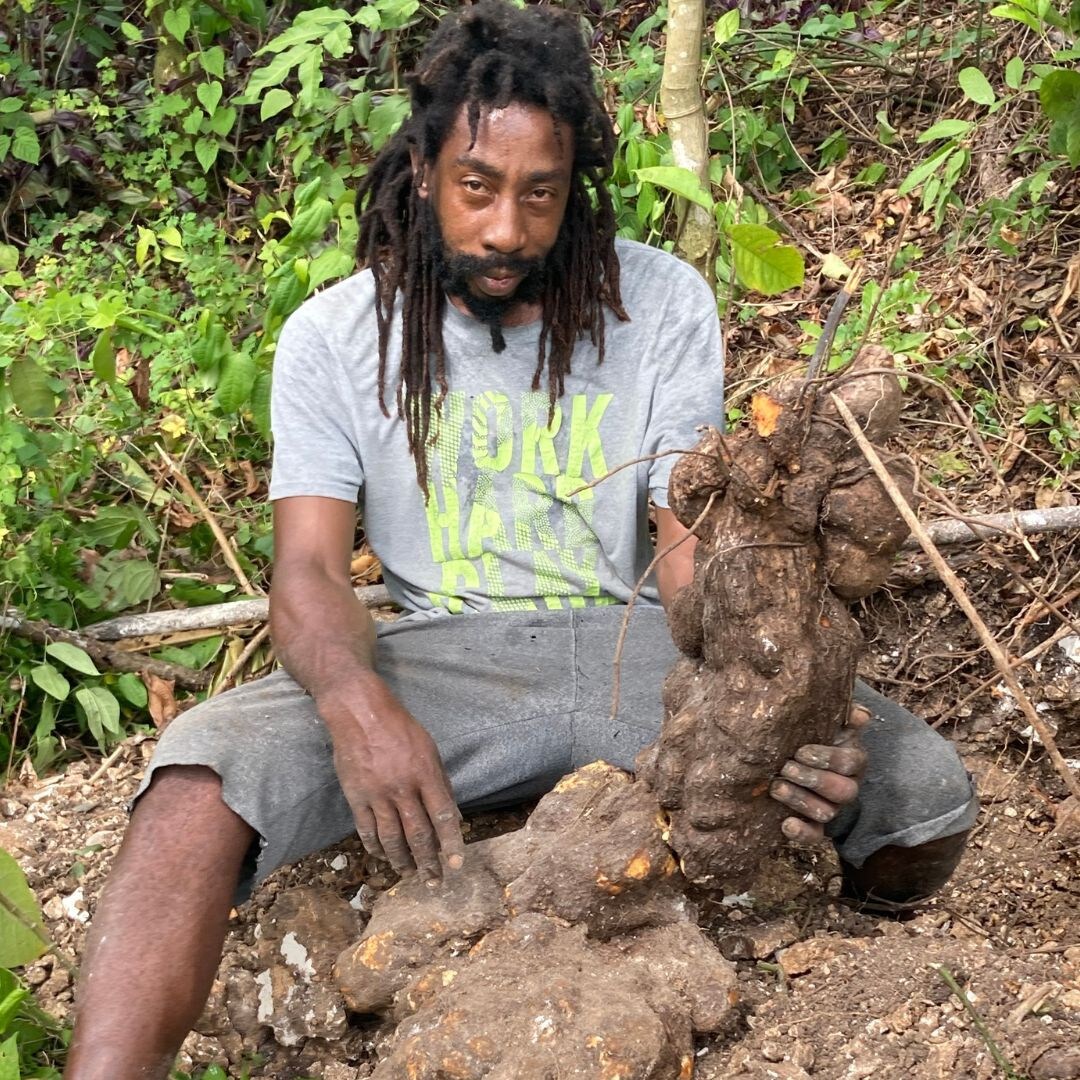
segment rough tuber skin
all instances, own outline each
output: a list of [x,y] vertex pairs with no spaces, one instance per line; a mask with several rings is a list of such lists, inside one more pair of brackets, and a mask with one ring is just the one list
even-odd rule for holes
[[377,899],[365,936],[339,956],[334,975],[350,1011],[389,1015],[399,1024],[389,1052],[374,1077],[454,1078],[567,1076],[665,1078],[692,1075],[693,1033],[724,1029],[735,1005],[733,969],[700,932],[673,855],[663,839],[664,822],[650,790],[613,766],[597,762],[568,776],[540,802],[524,829],[469,846],[465,866],[434,890],[414,878],[400,883]]
[[[687,878],[724,886],[741,884],[780,837],[779,824],[788,811],[768,797],[770,781],[799,745],[830,740],[848,715],[860,635],[844,604],[881,582],[906,530],[826,398],[793,381],[755,397],[752,426],[732,438],[710,429],[672,471],[669,503],[681,522],[698,534],[694,581],[677,594],[668,618],[681,657],[664,682],[665,716],[659,741],[640,755],[638,778],[599,761],[564,778],[539,804],[522,830],[469,846],[465,866],[433,889],[413,877],[378,897],[363,939],[339,955],[334,975],[350,1011],[384,1015],[398,1024],[373,1078],[543,1080],[574,1076],[629,1080],[693,1076],[693,1034],[724,1030],[737,1002],[734,969],[702,935],[684,891]],[[885,439],[896,422],[901,402],[896,377],[857,371],[892,366],[883,349],[865,349],[838,391],[873,439]]]
[[[731,887],[745,881],[776,840],[787,810],[768,797],[770,780],[801,744],[830,742],[848,715],[861,636],[844,603],[880,585],[907,529],[825,396],[818,398],[798,380],[754,396],[751,425],[732,437],[708,429],[693,454],[680,458],[671,475],[668,500],[679,521],[698,535],[694,580],[677,594],[669,616],[673,637],[683,656],[664,683],[665,718],[659,740],[638,757],[638,775],[650,785],[670,819],[669,840],[688,879]],[[857,374],[861,370],[892,367],[884,349],[868,346],[846,372],[838,392],[872,439],[885,439],[896,424],[901,404],[899,383],[893,374]],[[911,475],[897,469],[897,481],[911,489]]]

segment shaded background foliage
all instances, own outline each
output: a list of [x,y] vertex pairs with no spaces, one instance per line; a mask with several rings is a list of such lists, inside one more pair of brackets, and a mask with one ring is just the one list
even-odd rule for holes
[[[352,271],[356,229],[354,183],[408,111],[401,76],[447,5],[391,0],[337,6],[256,0],[20,0],[0,11],[0,235],[0,601],[23,616],[62,628],[81,628],[120,611],[216,602],[265,588],[272,539],[264,496],[273,343],[284,320],[313,290]],[[761,292],[808,300],[832,290],[863,251],[824,250],[799,232],[798,213],[831,198],[828,185],[840,169],[849,192],[893,190],[930,216],[953,254],[974,245],[1009,257],[1070,214],[1069,169],[1080,161],[1080,76],[1074,72],[1076,10],[1036,0],[958,10],[907,0],[836,3],[717,3],[709,6],[704,79],[712,155],[707,188],[673,163],[664,119],[657,106],[667,8],[644,0],[582,0],[577,5],[592,41],[619,142],[611,189],[622,235],[672,247],[677,231],[675,192],[709,209],[720,230],[707,266],[734,340],[759,317]],[[8,636],[0,701],[0,763],[48,768],[57,758],[95,745],[104,751],[129,729],[168,712],[172,690],[98,664],[75,646],[35,644]],[[875,333],[912,365],[927,365],[993,429],[1003,388],[988,346],[956,325],[956,347],[938,359],[925,347],[931,335],[909,317],[932,302],[920,276],[931,255],[925,242],[901,245],[883,283],[868,283],[837,338],[835,361],[849,356],[874,318]],[[159,659],[206,672],[212,689],[242,661],[252,671],[271,661],[264,647],[245,655],[240,637],[211,633],[142,644]],[[1047,394],[1029,403],[1024,422],[1046,440],[1059,473],[1077,458],[1077,410]],[[818,323],[808,316],[795,325],[796,354],[811,350]],[[803,257],[779,241],[781,232],[821,264],[803,285]],[[986,181],[987,139],[1005,132],[996,145],[998,184]],[[365,581],[378,575],[377,562],[361,545],[355,568]],[[224,563],[215,523],[222,521],[239,574]],[[187,475],[197,494],[177,485],[176,473]]]

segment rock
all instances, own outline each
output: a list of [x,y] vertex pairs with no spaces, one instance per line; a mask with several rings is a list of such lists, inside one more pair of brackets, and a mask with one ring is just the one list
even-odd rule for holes
[[729,960],[766,959],[778,950],[798,940],[799,928],[790,919],[743,928],[720,939],[719,948],[724,957]]
[[[348,1029],[345,1001],[331,978],[335,958],[360,933],[361,919],[345,900],[326,889],[303,887],[281,893],[260,923],[259,960],[266,967],[253,977],[257,1003],[254,1026],[248,1016],[240,1017],[247,1027],[269,1025],[282,1046],[293,1046],[306,1038],[340,1039]],[[230,987],[228,1008],[232,1016],[234,994]]]
[[972,755],[963,757],[964,765],[976,780],[978,798],[984,803],[994,803],[1007,797],[1011,793],[1017,793],[1017,783],[1015,774],[1009,773],[982,757]]
[[810,1074],[803,1068],[791,1061],[779,1061],[781,1062],[760,1063],[755,1067],[753,1075],[756,1080],[810,1080]]
[[230,1024],[242,1037],[253,1042],[259,1040],[267,1025],[258,1019],[260,987],[253,973],[243,968],[233,967],[226,976],[226,1006]]
[[254,980],[258,990],[257,1022],[271,1027],[278,1042],[284,1046],[294,1046],[308,1038],[339,1039],[345,1035],[348,1025],[344,1000],[336,988],[321,984],[309,984],[298,981],[294,973],[289,967],[279,964],[259,973]]
[[1075,796],[1070,795],[1054,808],[1055,824],[1053,831],[1055,837],[1070,843],[1080,841],[1080,805]]
[[260,922],[259,960],[264,964],[283,962],[308,981],[316,975],[329,976],[339,953],[357,938],[362,928],[362,920],[346,900],[325,888],[301,887],[281,893]]
[[1028,1071],[1031,1080],[1076,1080],[1080,1075],[1080,1047],[1053,1047],[1042,1052],[1032,1063]]
[[786,975],[797,976],[818,968],[826,968],[831,963],[842,957],[849,957],[856,953],[865,951],[868,946],[868,939],[862,938],[847,939],[836,936],[816,937],[793,945],[780,951],[777,955],[777,961]]

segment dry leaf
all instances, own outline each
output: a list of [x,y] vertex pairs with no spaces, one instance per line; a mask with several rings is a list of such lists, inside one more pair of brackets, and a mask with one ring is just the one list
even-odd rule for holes
[[178,708],[174,694],[175,681],[163,679],[153,674],[144,672],[141,677],[148,692],[148,709],[155,725],[160,731],[174,719],[178,712]]
[[1060,318],[1070,297],[1074,296],[1080,301],[1080,255],[1075,255],[1068,264],[1066,279],[1061,295],[1051,310],[1051,314],[1056,318]]

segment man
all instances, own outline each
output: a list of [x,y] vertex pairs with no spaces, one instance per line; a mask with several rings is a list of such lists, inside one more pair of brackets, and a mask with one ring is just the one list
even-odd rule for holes
[[[631,627],[623,663],[621,716],[608,720],[612,655],[624,604],[650,557],[647,521],[651,496],[662,546],[686,534],[666,506],[671,455],[655,456],[588,487],[621,463],[690,446],[696,425],[722,416],[720,332],[712,293],[690,267],[661,252],[614,240],[614,214],[601,182],[613,155],[613,138],[575,22],[560,11],[485,1],[440,24],[411,83],[413,116],[379,156],[363,185],[360,254],[369,269],[311,298],[287,324],[277,348],[273,409],[275,542],[271,628],[284,671],[187,712],[165,732],[144,784],[88,945],[68,1078],[162,1076],[208,994],[231,904],[271,869],[357,831],[368,850],[437,884],[464,861],[458,807],[490,806],[539,795],[571,769],[600,757],[626,767],[659,730],[659,684],[674,655],[662,607],[691,576],[691,540],[664,559]],[[918,720],[862,687],[852,728],[865,726],[870,755],[862,797],[856,798],[866,755],[856,744],[802,748],[773,790],[794,812],[783,827],[791,839],[817,840],[828,822],[842,856],[850,894],[906,901],[938,888],[954,867],[976,809],[966,775],[949,746]],[[393,596],[410,615],[378,629],[352,593],[348,575],[358,497],[367,534]]]

